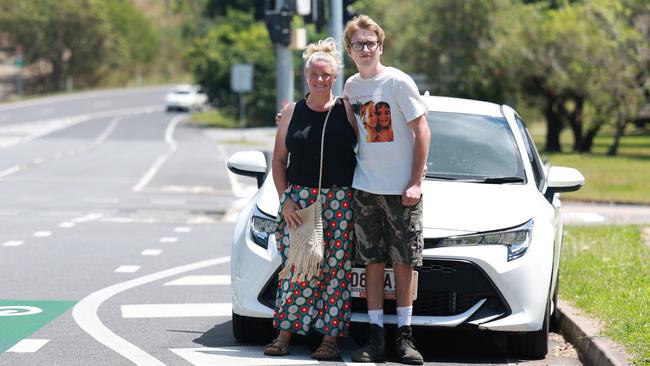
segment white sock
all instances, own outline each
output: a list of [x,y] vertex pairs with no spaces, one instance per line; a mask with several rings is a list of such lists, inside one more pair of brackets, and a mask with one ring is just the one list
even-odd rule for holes
[[398,328],[404,326],[410,326],[411,324],[412,312],[413,307],[412,306],[408,306],[406,307],[398,307],[396,308],[397,316]]
[[384,324],[384,318],[383,309],[378,309],[380,310],[369,310],[368,313],[370,321],[370,324],[375,324],[383,328]]

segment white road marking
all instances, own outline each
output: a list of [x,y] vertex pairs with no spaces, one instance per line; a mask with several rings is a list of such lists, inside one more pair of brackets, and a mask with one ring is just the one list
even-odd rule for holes
[[44,162],[45,160],[45,158],[41,157],[36,157],[38,158],[33,159],[33,163],[35,164],[39,164]]
[[564,215],[565,217],[570,216],[574,219],[576,219],[583,222],[592,223],[596,223],[605,222],[606,218],[603,216],[599,214],[592,212],[573,212],[571,213],[565,213]]
[[104,197],[87,197],[83,199],[83,201],[88,203],[109,204],[114,204],[119,203],[119,199],[118,198]]
[[13,166],[4,170],[0,171],[0,179],[11,175],[23,170],[23,167],[19,166],[20,165],[17,165]]
[[17,343],[5,352],[24,353],[32,353],[37,351],[50,341],[49,339],[22,339]]
[[122,318],[153,318],[176,317],[230,317],[232,314],[232,307],[231,303],[184,303],[180,304],[151,304],[121,305]]
[[165,134],[165,139],[166,143],[170,146],[170,150],[166,153],[158,158],[151,167],[140,180],[133,188],[133,191],[138,192],[142,190],[151,180],[169,157],[176,151],[177,145],[173,138],[173,133],[176,126],[182,121],[189,117],[182,115],[180,115],[173,118],[168,125]]
[[119,122],[120,122],[125,118],[124,116],[120,116],[120,117],[115,118],[111,121],[106,129],[95,139],[94,143],[96,144],[100,144],[104,142],[113,131]]
[[158,240],[162,243],[173,243],[178,241],[178,238],[176,237],[163,237]]
[[168,286],[181,286],[204,285],[231,285],[230,275],[196,275],[194,276],[187,276],[168,282],[163,285]]
[[161,254],[163,250],[159,249],[146,249],[141,252],[141,255],[146,256],[157,256]]
[[184,199],[151,199],[150,201],[152,205],[186,205],[187,201]]
[[191,231],[191,228],[186,226],[181,226],[183,227],[176,227],[174,230],[174,232],[182,233],[186,233]]
[[76,224],[74,222],[70,222],[69,221],[65,222],[62,222],[57,225],[62,228],[67,228],[74,227]]
[[86,215],[71,219],[70,221],[74,222],[75,223],[83,223],[93,221],[100,219],[103,215],[104,214],[99,213],[92,213]]
[[24,241],[12,240],[11,241],[7,241],[2,244],[2,246],[7,247],[13,247],[20,246],[24,244]]
[[226,263],[230,261],[230,257],[221,257],[172,268],[134,279],[113,285],[95,292],[78,302],[73,309],[72,315],[76,322],[82,329],[99,342],[107,347],[112,349],[130,361],[139,365],[145,365],[166,366],[154,357],[110,331],[101,321],[98,316],[97,312],[102,303],[114,296],[122,292],[145,284],[199,269],[221,264]]
[[303,346],[292,346],[290,354],[282,357],[270,357],[264,356],[261,347],[247,346],[235,346],[237,347],[201,348],[181,348],[169,349],[173,352],[195,366],[212,366],[217,365],[240,366],[265,366],[288,365],[295,365],[318,364],[320,361],[312,359],[308,348]]
[[35,237],[48,237],[52,235],[52,232],[50,231],[36,231],[38,232],[34,232],[33,235]]
[[124,273],[133,273],[139,270],[141,266],[137,265],[123,265],[119,267],[113,272]]

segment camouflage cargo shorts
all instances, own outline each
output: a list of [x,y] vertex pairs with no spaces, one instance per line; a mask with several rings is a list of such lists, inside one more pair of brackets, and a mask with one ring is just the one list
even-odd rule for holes
[[422,230],[422,199],[414,206],[402,206],[402,195],[378,195],[355,189],[353,201],[355,240],[355,262],[365,265],[373,263],[408,264],[413,267],[422,265],[422,252],[424,244]]

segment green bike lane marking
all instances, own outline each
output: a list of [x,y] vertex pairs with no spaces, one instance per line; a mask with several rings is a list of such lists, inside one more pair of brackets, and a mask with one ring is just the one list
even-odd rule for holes
[[48,301],[26,300],[0,300],[0,354],[6,351],[21,340],[28,337],[36,331],[62,314],[75,305],[77,301]]

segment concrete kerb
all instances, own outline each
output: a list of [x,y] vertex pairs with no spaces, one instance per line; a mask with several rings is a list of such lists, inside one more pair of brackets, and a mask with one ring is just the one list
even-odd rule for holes
[[601,331],[600,326],[597,322],[587,318],[569,304],[559,299],[558,309],[560,322],[560,331],[567,341],[574,345],[582,362],[586,365],[603,366],[624,366],[630,364],[630,356],[626,354],[622,347],[605,336],[600,335]]

